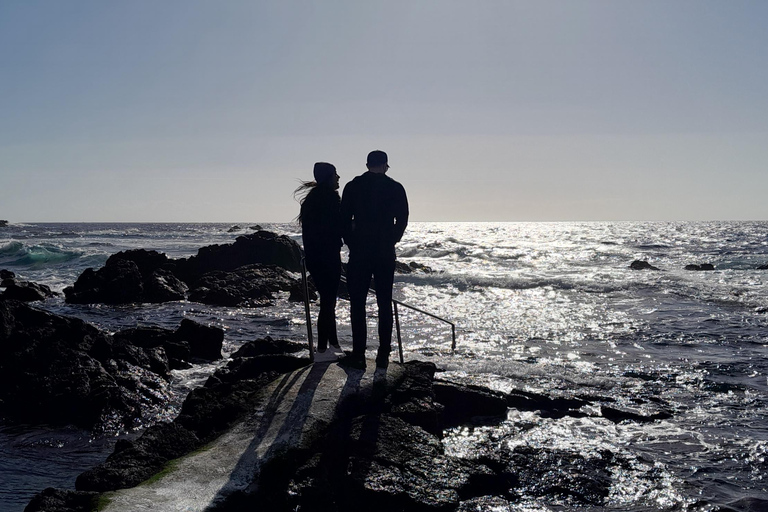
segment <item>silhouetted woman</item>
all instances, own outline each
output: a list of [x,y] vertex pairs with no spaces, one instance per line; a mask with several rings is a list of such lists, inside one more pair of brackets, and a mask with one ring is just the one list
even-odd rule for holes
[[300,201],[301,207],[298,220],[302,227],[302,234],[307,268],[312,277],[320,297],[320,309],[317,322],[318,336],[318,352],[324,352],[329,344],[339,348],[337,333],[335,310],[341,272],[340,250],[342,243],[340,221],[340,197],[338,193],[339,181],[335,166],[329,163],[319,162],[314,165],[313,175],[316,181],[304,182],[296,190],[294,194],[306,194]]

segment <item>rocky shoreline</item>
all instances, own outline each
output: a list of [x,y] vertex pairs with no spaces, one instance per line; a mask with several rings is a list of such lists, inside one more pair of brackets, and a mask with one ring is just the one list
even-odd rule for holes
[[[105,510],[125,510],[119,504],[136,496],[121,496],[119,490],[138,486],[138,497],[151,492],[140,489],[164,484],[151,480],[155,474],[175,471],[173,460],[205,447],[239,424],[252,422],[251,431],[263,434],[276,422],[266,407],[255,406],[275,399],[275,391],[294,382],[300,390],[288,405],[290,413],[282,426],[300,433],[264,456],[235,488],[216,493],[216,499],[200,504],[195,510],[237,511],[255,507],[278,511],[353,511],[364,507],[371,510],[467,511],[514,504],[523,492],[573,506],[603,506],[610,491],[612,472],[630,464],[621,454],[607,451],[590,455],[554,448],[523,446],[513,447],[490,438],[481,443],[482,448],[463,458],[450,454],[443,443],[444,430],[461,424],[475,428],[504,421],[510,408],[553,416],[585,416],[599,404],[599,397],[554,397],[518,389],[503,393],[480,386],[443,378],[432,363],[412,361],[367,376],[360,370],[341,371],[335,363],[317,363],[309,367],[309,360],[291,353],[271,353],[296,347],[290,342],[266,339],[254,342],[243,352],[256,355],[235,356],[228,365],[211,376],[203,387],[191,392],[175,421],[151,426],[138,440],[119,442],[113,454],[103,464],[77,477],[76,491],[47,489],[34,498],[26,510],[32,512],[92,511],[98,503]],[[659,407],[652,413],[605,407],[596,414],[615,422],[628,421],[650,422],[669,417],[671,413]],[[333,372],[341,376],[334,386],[353,389],[335,401],[327,400],[329,385],[320,384],[322,377]],[[199,453],[198,459],[216,459],[216,447]],[[307,410],[315,406],[314,423]],[[167,510],[158,502],[156,510]]]
[[[501,393],[476,383],[446,379],[432,363],[412,361],[371,377],[366,387],[359,383],[366,376],[347,373],[339,377],[342,383],[357,382],[359,387],[332,404],[299,448],[277,453],[265,460],[245,488],[219,497],[214,510],[237,510],[257,505],[273,510],[331,511],[372,510],[428,510],[465,511],[515,504],[523,488],[528,495],[549,496],[576,506],[601,506],[609,494],[611,471],[625,463],[620,454],[603,453],[593,457],[547,448],[511,448],[490,438],[472,456],[458,457],[447,452],[443,439],[445,430],[463,424],[471,428],[503,422],[510,410],[533,411],[552,417],[600,416],[611,421],[653,422],[672,415],[663,405],[646,403],[634,410],[618,407],[607,398],[534,393],[521,389]],[[15,421],[73,424],[90,429],[125,428],[140,419],[147,406],[167,401],[171,370],[221,358],[224,331],[184,319],[176,330],[144,326],[108,334],[81,320],[52,314],[25,304],[51,297],[50,290],[7,273],[0,274],[5,291],[0,299],[0,415]],[[134,488],[171,470],[175,462],[213,444],[243,422],[257,422],[254,408],[267,391],[287,380],[306,379],[310,375],[341,375],[337,364],[310,363],[304,343],[266,338],[246,343],[200,387],[190,392],[173,422],[154,424],[134,441],[120,441],[104,463],[78,476],[75,491],[46,489],[29,502],[28,512],[88,511],[105,506],[116,490]],[[225,306],[262,307],[270,305],[276,292],[290,292],[291,300],[303,300],[303,288],[295,273],[301,270],[301,249],[290,239],[263,230],[238,237],[233,244],[203,247],[195,257],[172,259],[156,251],[136,250],[114,254],[101,269],[88,269],[64,292],[68,303],[128,304],[186,300]],[[399,273],[432,272],[427,266],[398,264]]]

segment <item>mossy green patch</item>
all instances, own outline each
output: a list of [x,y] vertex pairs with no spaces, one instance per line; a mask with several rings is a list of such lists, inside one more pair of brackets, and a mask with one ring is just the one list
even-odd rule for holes
[[108,507],[112,500],[111,495],[112,497],[113,492],[103,493],[98,495],[94,500],[94,511],[98,512],[104,510]]
[[168,461],[159,472],[155,474],[140,484],[138,485],[142,486],[149,485],[160,480],[177,469],[182,459],[207,451],[211,448],[211,445],[206,445],[179,458]]

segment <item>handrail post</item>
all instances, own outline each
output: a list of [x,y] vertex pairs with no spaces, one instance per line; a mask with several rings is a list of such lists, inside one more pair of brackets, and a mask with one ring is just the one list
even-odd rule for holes
[[313,339],[311,318],[309,300],[309,293],[305,258],[302,256],[301,263],[301,271],[304,294],[305,316],[306,314],[307,332],[310,362],[314,362],[314,344]]
[[395,320],[396,330],[398,343],[399,359],[401,364],[404,364],[403,348],[402,344],[400,324],[398,311],[397,302],[393,301],[392,304],[393,304]]

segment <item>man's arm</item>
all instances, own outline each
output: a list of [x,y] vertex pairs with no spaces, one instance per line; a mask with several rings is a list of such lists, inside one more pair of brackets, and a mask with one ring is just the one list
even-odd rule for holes
[[408,224],[409,210],[407,196],[404,188],[400,184],[396,202],[394,232],[394,244],[398,243],[401,239]]
[[352,198],[353,192],[351,192],[351,183],[348,183],[344,188],[341,201],[340,210],[340,223],[342,238],[349,247],[352,236],[353,226],[353,211]]

